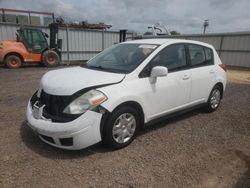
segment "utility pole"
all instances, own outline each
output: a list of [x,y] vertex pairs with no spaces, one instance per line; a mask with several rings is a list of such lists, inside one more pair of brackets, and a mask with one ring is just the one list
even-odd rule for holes
[[209,20],[207,18],[205,21],[204,19],[203,30],[203,34],[207,33],[206,32],[206,29],[209,25]]

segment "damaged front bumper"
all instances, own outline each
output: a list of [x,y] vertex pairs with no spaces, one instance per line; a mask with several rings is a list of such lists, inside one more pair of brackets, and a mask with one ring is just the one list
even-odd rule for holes
[[82,149],[95,144],[101,141],[101,134],[100,129],[102,117],[103,115],[100,113],[88,110],[83,114],[77,118],[72,121],[68,122],[61,123],[57,122],[53,122],[49,119],[43,118],[35,118],[33,114],[33,110],[29,101],[27,108],[26,117],[27,115],[28,124],[39,136],[41,140],[53,146],[60,148],[72,150],[77,150]]

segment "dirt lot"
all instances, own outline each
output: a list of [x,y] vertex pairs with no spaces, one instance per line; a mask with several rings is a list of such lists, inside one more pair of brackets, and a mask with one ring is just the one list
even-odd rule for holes
[[144,130],[130,146],[121,150],[115,151],[107,150],[101,144],[86,150],[76,151],[65,151],[51,147],[39,140],[27,126],[25,115],[27,101],[37,87],[41,76],[50,69],[38,67],[28,67],[17,70],[11,70],[4,68],[0,68],[0,115],[1,119],[0,126],[0,187],[172,187],[250,187],[250,71],[228,71],[230,82],[221,105],[217,112],[210,114],[203,113],[197,110],[185,114],[154,125]]

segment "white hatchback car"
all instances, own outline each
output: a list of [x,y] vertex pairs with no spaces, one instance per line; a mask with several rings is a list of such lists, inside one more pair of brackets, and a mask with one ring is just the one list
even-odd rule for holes
[[105,50],[89,61],[85,64],[79,67],[67,68],[50,71],[43,76],[40,83],[40,87],[31,98],[28,104],[27,111],[28,124],[39,136],[43,141],[56,147],[75,150],[85,148],[101,141],[114,148],[121,148],[126,146],[133,141],[140,128],[158,118],[198,106],[202,106],[209,112],[215,111],[218,107],[222,98],[226,85],[226,67],[222,63],[213,46],[205,43],[194,41],[174,39],[145,39],[130,41],[115,45]]

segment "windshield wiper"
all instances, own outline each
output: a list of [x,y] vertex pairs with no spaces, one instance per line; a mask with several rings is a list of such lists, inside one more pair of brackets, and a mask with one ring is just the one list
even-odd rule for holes
[[81,67],[85,67],[88,68],[93,69],[106,70],[106,68],[103,68],[105,67],[98,65],[100,66],[95,66],[86,64],[82,64]]
[[127,72],[122,70],[116,69],[115,69],[104,67],[100,65],[98,66],[89,65],[85,64],[86,65],[81,67],[85,67],[91,69],[101,70],[115,73],[122,73],[123,74]]
[[100,66],[88,66],[91,68],[103,70],[106,70],[106,68],[103,68],[105,67],[98,65]]

